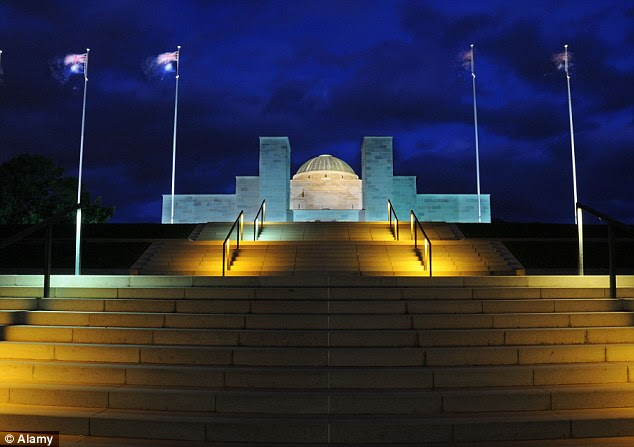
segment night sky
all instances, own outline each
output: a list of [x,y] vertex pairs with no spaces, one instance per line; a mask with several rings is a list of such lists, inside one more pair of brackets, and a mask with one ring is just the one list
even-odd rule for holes
[[147,59],[181,46],[176,193],[234,193],[235,175],[258,175],[258,136],[289,136],[292,150],[292,174],[305,160],[326,152],[346,160],[360,175],[360,144],[363,136],[394,136],[395,175],[417,175],[418,193],[476,193],[471,74],[462,67],[459,55],[475,43],[482,192],[492,194],[492,218],[508,221],[573,222],[572,175],[566,80],[550,58],[567,44],[574,57],[571,78],[580,201],[634,224],[634,4],[631,0],[617,1],[328,1],[172,1],[91,0],[75,1],[3,0],[0,4],[0,46],[5,79],[0,90],[0,163],[20,153],[42,154],[56,161],[76,176],[79,153],[83,76],[78,76],[62,86],[50,73],[51,62],[69,53],[90,52],[84,171],[84,185],[116,210],[113,222],[160,222],[161,195],[170,191],[174,94],[174,78],[149,79],[144,68]]

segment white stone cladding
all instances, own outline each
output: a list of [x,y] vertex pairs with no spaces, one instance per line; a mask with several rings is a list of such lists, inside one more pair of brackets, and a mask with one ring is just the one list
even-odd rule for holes
[[290,182],[291,200],[291,210],[323,210],[327,209],[340,210],[360,210],[362,206],[362,181],[358,179],[356,175],[335,171],[312,171],[295,175]]
[[[290,143],[287,137],[260,137],[259,176],[236,176],[236,194],[175,195],[174,223],[202,223],[212,221],[234,221],[241,209],[245,211],[245,220],[252,220],[263,199],[267,201],[267,221],[387,221],[387,198],[391,199],[400,221],[409,221],[409,209],[414,210],[420,220],[430,222],[478,222],[476,194],[417,194],[416,176],[393,176],[393,146],[392,137],[364,137],[361,149],[362,155],[362,180],[346,162],[330,155],[321,155],[305,162],[291,181],[290,174]],[[482,222],[491,222],[490,194],[481,194]],[[171,195],[163,195],[162,223],[170,222]]]

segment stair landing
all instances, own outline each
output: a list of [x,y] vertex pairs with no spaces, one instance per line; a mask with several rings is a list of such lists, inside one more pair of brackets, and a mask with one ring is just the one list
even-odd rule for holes
[[[395,239],[386,222],[352,223],[311,222],[307,223],[267,223],[257,241],[253,241],[253,227],[245,224],[244,237],[240,249],[234,256],[227,274],[245,276],[290,275],[311,272],[337,272],[370,276],[429,276],[429,270],[424,268],[410,238],[409,223],[401,223],[399,241]],[[512,275],[523,273],[523,268],[503,244],[495,241],[466,240],[455,225],[439,223],[424,224],[425,230],[432,242],[432,267],[434,276]],[[222,242],[230,224],[222,223],[209,223],[201,230],[196,230],[196,241],[159,241],[151,245],[130,270],[130,274],[163,275],[187,275],[214,276],[222,274]]]

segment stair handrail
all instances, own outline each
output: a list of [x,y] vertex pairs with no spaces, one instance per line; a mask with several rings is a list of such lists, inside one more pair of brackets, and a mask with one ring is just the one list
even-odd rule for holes
[[231,235],[237,226],[236,237],[236,250],[239,250],[240,246],[240,241],[244,236],[244,210],[241,210],[238,216],[232,225],[226,237],[223,242],[222,248],[223,252],[222,261],[222,276],[225,276],[226,273],[230,268],[232,256],[231,247]]
[[[391,201],[388,197],[387,201],[388,213],[388,217],[389,227],[395,239],[399,241],[399,221]],[[392,220],[392,216],[394,217]]]
[[410,210],[410,236],[414,241],[414,249],[419,253],[418,244],[418,230],[420,230],[424,237],[424,243],[423,264],[424,269],[429,271],[429,276],[432,277],[432,244],[430,239],[427,235],[418,218],[413,210]]
[[[602,221],[606,221],[608,226],[609,265],[610,289],[610,298],[616,298],[616,260],[615,245],[616,237],[614,231],[614,226],[626,232],[633,233],[634,235],[634,230],[632,227],[621,222],[615,218],[606,214],[600,212],[584,204],[577,202],[576,205],[577,212],[580,210],[585,211],[593,215]],[[579,250],[579,263],[580,269],[582,269],[583,263],[583,245],[582,234],[580,231]]]
[[258,240],[263,228],[265,220],[266,207],[265,203],[265,199],[263,199],[254,219],[254,241]]
[[81,202],[55,215],[44,221],[29,227],[0,242],[0,250],[20,241],[45,227],[46,229],[44,244],[44,275],[43,298],[50,298],[50,281],[52,265],[52,254],[53,224],[57,223],[63,219],[69,214],[76,211],[84,206]]

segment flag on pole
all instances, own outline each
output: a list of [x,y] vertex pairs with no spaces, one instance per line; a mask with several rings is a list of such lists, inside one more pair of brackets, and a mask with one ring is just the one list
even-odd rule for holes
[[155,61],[158,66],[162,67],[165,71],[174,72],[177,70],[177,66],[179,57],[179,51],[175,51],[173,52],[169,52],[163,53],[157,56],[156,61]]
[[552,60],[558,70],[567,72],[570,67],[572,67],[572,62],[573,56],[571,52],[565,51],[563,52],[557,53],[552,56]]
[[464,70],[470,71],[472,68],[473,54],[473,50],[471,47],[471,49],[460,53],[460,62]]
[[69,67],[68,68],[72,74],[83,74],[85,71],[85,67],[87,60],[87,53],[82,54],[70,54],[66,55],[63,62],[65,67]]

